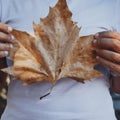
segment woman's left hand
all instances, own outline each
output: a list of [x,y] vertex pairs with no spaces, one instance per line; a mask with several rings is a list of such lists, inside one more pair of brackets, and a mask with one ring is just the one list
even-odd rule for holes
[[94,43],[94,44],[97,48],[96,50],[97,56],[96,58],[98,62],[109,68],[110,70],[116,73],[120,74],[120,33],[115,32],[111,31],[103,31],[105,32],[100,32],[96,34],[94,38],[95,38]]

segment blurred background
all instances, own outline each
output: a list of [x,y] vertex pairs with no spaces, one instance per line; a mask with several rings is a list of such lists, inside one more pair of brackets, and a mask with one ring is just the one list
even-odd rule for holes
[[[1,117],[1,116],[6,106],[7,94],[8,87],[9,81],[8,77],[7,79],[3,84],[2,90],[1,88],[0,91],[0,119]],[[0,76],[0,78],[1,78],[1,77]],[[1,80],[0,79],[0,81],[1,81]]]
[[113,101],[115,112],[117,119],[120,120],[120,94],[118,94],[114,93],[111,89],[110,91]]

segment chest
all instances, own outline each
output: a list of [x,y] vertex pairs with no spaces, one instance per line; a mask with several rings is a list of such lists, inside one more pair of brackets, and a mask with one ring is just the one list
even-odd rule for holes
[[[96,32],[100,30],[97,28],[104,28],[111,29],[113,26],[115,29],[116,25],[116,5],[114,1],[112,0],[94,0],[90,1],[86,0],[77,0],[75,1],[71,0],[67,0],[68,6],[71,11],[73,15],[72,16],[73,21],[77,22],[78,26],[83,28],[82,31],[84,35],[84,32],[88,33],[92,33],[93,29]],[[51,0],[53,1],[47,0],[27,0],[23,2],[20,2],[20,0],[12,0],[7,10],[6,11],[6,17],[4,17],[4,22],[11,25],[14,28],[31,32],[31,33],[33,32],[32,27],[33,20],[35,23],[39,23],[40,19],[46,17],[49,11],[49,7],[52,6],[54,6],[56,4],[57,0]]]

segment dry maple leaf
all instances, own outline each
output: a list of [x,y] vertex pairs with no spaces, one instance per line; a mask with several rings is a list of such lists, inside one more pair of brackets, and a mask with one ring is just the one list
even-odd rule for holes
[[90,36],[80,37],[79,34],[80,29],[78,27],[71,19],[72,14],[68,8],[66,1],[67,0],[59,0],[55,7],[51,8],[49,13],[47,17],[43,19],[40,19],[40,24],[36,25],[34,22],[33,25],[34,29],[35,37],[34,37],[27,33],[22,31],[17,30],[13,30],[12,34],[13,34],[18,42],[18,46],[14,47],[11,51],[10,53],[10,57],[14,62],[13,66],[3,70],[11,74],[16,78],[14,79],[19,79],[23,81],[24,83],[29,84],[31,83],[45,80],[50,82],[54,82],[62,78],[66,77],[73,78],[82,82],[82,81],[86,79],[90,79],[101,75],[101,73],[97,71],[93,68],[96,63],[94,50],[96,49],[92,46],[93,36]]

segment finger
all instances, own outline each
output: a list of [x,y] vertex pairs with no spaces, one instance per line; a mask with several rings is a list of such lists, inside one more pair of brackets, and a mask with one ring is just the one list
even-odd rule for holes
[[0,31],[5,33],[9,33],[12,32],[13,29],[11,29],[13,28],[8,25],[3,23],[0,23]]
[[0,51],[9,51],[12,47],[13,49],[13,45],[12,44],[4,43],[0,43]]
[[0,42],[7,42],[11,43],[15,42],[15,39],[13,35],[2,33],[4,32],[0,32]]
[[95,35],[95,37],[96,39],[101,38],[111,38],[115,39],[113,38],[120,40],[120,33],[112,31],[103,31],[105,32],[100,32]]
[[96,40],[94,40],[93,44],[94,42],[94,45],[98,47],[98,48],[112,50],[120,53],[120,41],[118,39],[108,38],[100,38]]
[[8,55],[8,51],[0,51],[0,58],[6,57]]
[[97,55],[110,61],[116,63],[120,63],[120,54],[112,51],[101,49],[97,49],[96,51]]
[[115,72],[116,72],[120,73],[120,64],[117,64],[107,60],[101,57],[98,57],[97,55],[96,59],[98,62],[107,67],[111,70]]
[[94,45],[100,47],[98,48],[111,49],[112,47],[112,39],[108,38],[98,38],[94,40]]

